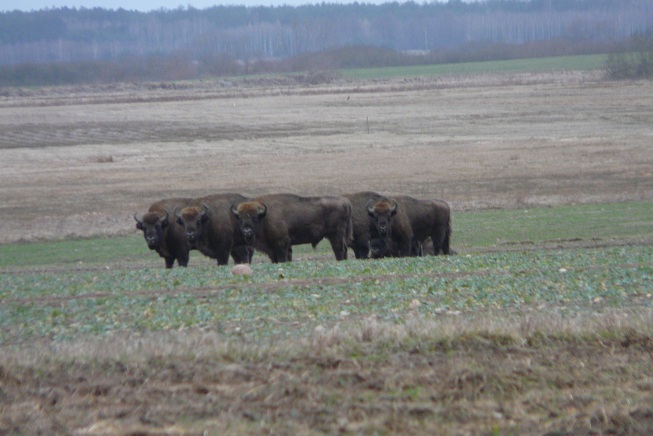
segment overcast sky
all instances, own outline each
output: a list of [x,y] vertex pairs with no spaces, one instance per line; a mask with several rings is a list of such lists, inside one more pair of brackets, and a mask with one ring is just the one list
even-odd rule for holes
[[[321,0],[64,0],[0,0],[0,11],[20,10],[25,11],[62,7],[90,8],[99,7],[107,9],[116,9],[137,10],[145,12],[162,8],[169,9],[175,9],[180,6],[184,7],[191,6],[198,9],[202,9],[217,5],[236,5],[255,6],[288,5],[295,6],[309,4],[321,3]],[[382,4],[393,0],[358,0],[361,3]],[[356,0],[327,0],[326,3],[352,3]]]

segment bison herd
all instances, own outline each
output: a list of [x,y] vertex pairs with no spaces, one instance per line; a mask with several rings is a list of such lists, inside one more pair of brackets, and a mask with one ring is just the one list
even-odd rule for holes
[[172,268],[176,259],[179,266],[187,267],[190,251],[194,249],[217,261],[218,265],[226,265],[231,257],[235,264],[251,263],[254,251],[264,252],[274,263],[291,261],[293,245],[310,244],[314,247],[325,237],[330,243],[336,260],[347,260],[348,248],[352,249],[357,259],[412,256],[450,254],[451,217],[449,204],[441,200],[421,200],[405,195],[388,197],[374,192],[359,192],[340,196],[318,196],[308,197],[285,193],[264,195],[253,199],[232,193],[221,193],[198,198],[177,198],[165,199],[152,204],[147,212],[141,216],[134,214],[137,229],[142,230],[148,247],[164,258],[166,268]]

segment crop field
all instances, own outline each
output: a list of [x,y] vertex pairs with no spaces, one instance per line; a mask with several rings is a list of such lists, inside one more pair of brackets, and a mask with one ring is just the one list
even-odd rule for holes
[[[0,104],[0,434],[565,434],[648,434],[653,428],[653,179],[652,82],[609,82],[597,70],[560,68],[531,71],[516,63],[511,71],[438,73],[393,77],[371,72],[357,78],[331,74],[66,88],[2,89]],[[165,196],[202,196],[212,192],[334,194],[367,190],[448,200],[453,209],[453,256],[368,260],[335,261],[327,243],[293,249],[293,263],[273,264],[257,252],[250,275],[240,276],[193,251],[188,268],[163,269],[163,260],[148,250],[131,217]]]

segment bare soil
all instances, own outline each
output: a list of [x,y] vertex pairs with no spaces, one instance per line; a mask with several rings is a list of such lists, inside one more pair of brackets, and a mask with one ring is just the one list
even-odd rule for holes
[[[560,72],[556,73],[397,79],[370,81],[271,79],[3,90],[0,96],[0,243],[135,233],[132,215],[160,198],[234,191],[250,195],[283,191],[309,195],[372,190],[448,200],[455,210],[653,199],[653,84],[649,82],[608,82],[595,72]],[[561,333],[538,337],[538,323],[566,321],[547,312],[538,320],[519,312],[513,325],[497,329],[485,326],[511,316],[475,314],[455,328],[474,324],[478,332],[449,341],[429,342],[428,332],[375,340],[381,326],[370,325],[352,335],[318,331],[289,357],[283,341],[268,346],[224,344],[215,332],[169,332],[70,344],[36,343],[3,357],[0,367],[0,433],[95,434],[289,434],[328,433],[485,434],[503,430],[521,434],[604,434],[648,434],[653,427],[653,343],[649,336],[623,330],[611,338],[592,336],[592,327],[584,327],[588,340]],[[639,313],[591,314],[592,319],[621,326],[653,318],[640,304]],[[62,304],[54,298],[39,304]]]

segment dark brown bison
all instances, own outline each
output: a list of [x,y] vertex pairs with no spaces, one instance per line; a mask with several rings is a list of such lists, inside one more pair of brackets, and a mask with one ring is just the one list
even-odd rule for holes
[[382,195],[371,191],[352,193],[342,195],[346,198],[349,199],[352,205],[352,239],[348,245],[354,252],[356,259],[365,259],[369,257],[370,249],[370,229],[371,223],[367,209],[367,205],[370,200],[377,200],[383,197]]
[[[451,213],[449,205],[444,200],[421,200],[408,196],[403,195],[394,197],[405,209],[409,218],[413,232],[413,241],[415,246],[421,251],[428,238],[432,239],[433,255],[443,254],[447,255],[450,254],[450,243],[452,230],[451,221]],[[415,254],[423,254],[420,252]]]
[[165,261],[166,268],[172,268],[176,259],[179,266],[186,267],[189,260],[189,254],[191,247],[188,241],[183,227],[177,224],[170,214],[175,208],[188,206],[192,203],[192,199],[188,198],[174,198],[170,199],[165,199],[152,204],[147,212],[139,219],[138,213],[134,213],[134,218],[136,222],[136,228],[142,231],[146,242],[150,250],[155,250]]
[[[420,200],[409,196],[401,195],[393,197],[405,209],[409,219],[413,233],[411,248],[412,255],[419,256],[426,254],[436,255],[441,254],[451,254],[450,241],[452,231],[450,207],[444,200]],[[374,238],[370,243],[372,250],[372,257],[377,258],[389,256],[398,256],[396,247],[386,241]]]
[[366,206],[367,213],[371,221],[370,230],[370,239],[375,241],[379,239],[383,240],[383,246],[391,252],[393,256],[400,257],[412,256],[412,248],[413,232],[407,212],[403,205],[393,198],[381,197],[383,198],[369,200]]
[[236,221],[230,212],[230,206],[235,202],[240,202],[246,200],[244,196],[232,193],[216,194],[193,200],[193,205],[175,208],[174,213],[178,224],[184,228],[186,236],[192,248],[197,248],[202,254],[217,260],[218,265],[227,265],[230,254],[236,264],[251,263],[253,249],[247,246],[240,232]]
[[350,201],[343,197],[336,196],[303,197],[292,194],[269,194],[247,201],[234,204],[231,209],[233,215],[238,220],[241,232],[248,244],[267,254],[273,263],[292,261],[292,245],[310,244],[314,247],[324,238],[328,239],[337,260],[347,259],[347,244],[351,238],[352,226],[351,220],[352,208]]

